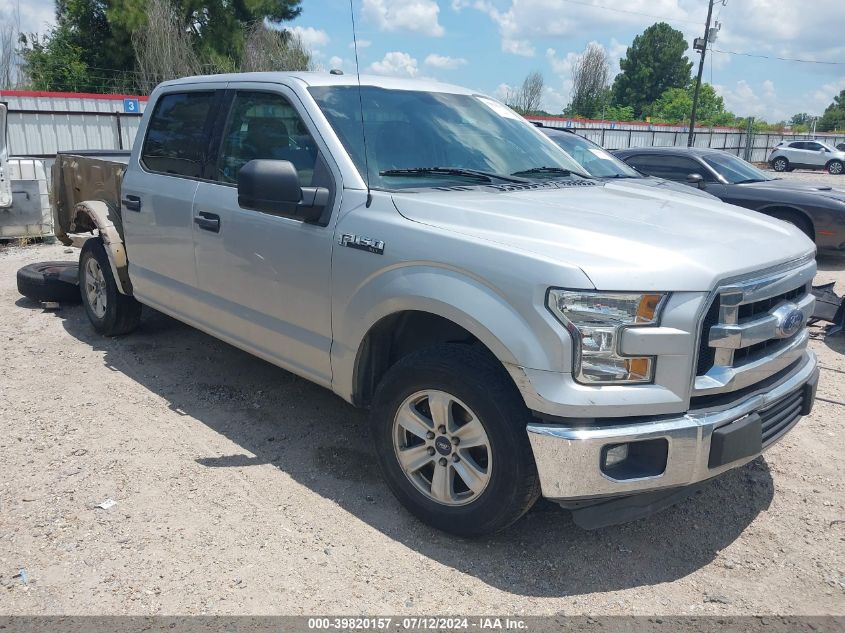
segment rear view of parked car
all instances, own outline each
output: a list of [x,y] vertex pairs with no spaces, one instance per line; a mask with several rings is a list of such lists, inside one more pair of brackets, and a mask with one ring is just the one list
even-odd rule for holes
[[832,174],[841,175],[845,166],[845,151],[830,146],[820,141],[800,141],[782,142],[774,148],[768,159],[769,164],[777,172],[790,171],[797,168],[806,169],[823,169]]

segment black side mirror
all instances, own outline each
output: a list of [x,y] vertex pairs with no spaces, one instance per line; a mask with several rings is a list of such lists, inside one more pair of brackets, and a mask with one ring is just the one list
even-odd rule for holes
[[240,169],[237,180],[238,190],[238,202],[241,207],[267,213],[300,219],[306,222],[315,222],[319,220],[329,200],[329,189],[313,187],[300,187],[297,170],[291,162],[280,160],[254,159],[250,161]]
[[704,179],[702,175],[698,173],[690,173],[687,177],[687,183],[691,186],[695,187],[699,189],[704,189],[706,185],[705,184]]

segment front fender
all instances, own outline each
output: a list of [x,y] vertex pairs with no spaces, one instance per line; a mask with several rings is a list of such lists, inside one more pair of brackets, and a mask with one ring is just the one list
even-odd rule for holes
[[569,367],[571,347],[568,336],[545,310],[536,310],[535,304],[524,305],[518,309],[507,301],[503,294],[477,278],[449,268],[434,265],[406,264],[384,271],[363,283],[351,297],[344,309],[337,309],[332,354],[336,392],[350,402],[354,391],[353,378],[355,364],[360,347],[371,328],[385,317],[404,311],[417,311],[431,313],[449,320],[465,329],[478,339],[503,363],[540,369]]

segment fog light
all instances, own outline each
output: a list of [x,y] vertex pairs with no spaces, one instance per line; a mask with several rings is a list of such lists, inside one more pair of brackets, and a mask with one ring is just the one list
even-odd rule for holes
[[612,467],[628,459],[629,445],[626,443],[610,446],[605,449],[604,460],[604,468],[607,469]]
[[603,447],[600,458],[600,469],[608,478],[619,481],[658,476],[665,472],[668,459],[668,441],[664,438],[614,444],[610,444]]

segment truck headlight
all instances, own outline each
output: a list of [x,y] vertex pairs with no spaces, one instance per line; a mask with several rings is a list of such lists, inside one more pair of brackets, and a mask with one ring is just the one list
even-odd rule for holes
[[557,289],[551,288],[548,293],[547,305],[551,312],[569,331],[574,343],[574,360],[573,375],[578,382],[592,385],[646,383],[653,379],[654,357],[627,357],[619,354],[619,343],[622,331],[627,327],[657,325],[666,294],[657,293],[626,293],[622,292],[606,293]]

